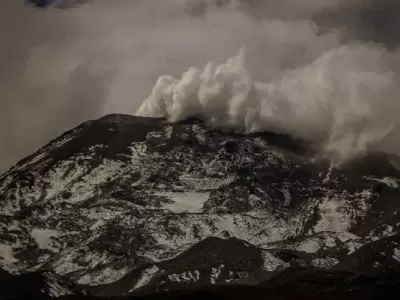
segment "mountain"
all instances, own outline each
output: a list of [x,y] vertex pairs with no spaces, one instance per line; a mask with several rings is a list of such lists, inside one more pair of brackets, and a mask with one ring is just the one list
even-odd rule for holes
[[84,296],[88,294],[73,284],[51,272],[41,272],[29,273],[18,275],[12,275],[7,272],[0,269],[0,299],[8,299],[12,300],[23,299],[42,300],[60,297],[69,295],[73,295],[75,297]]
[[74,300],[146,300],[187,300],[208,299],[212,300],[253,299],[274,299],[287,300],[295,298],[300,299],[320,300],[329,299],[358,300],[381,299],[397,299],[400,291],[400,273],[395,273],[378,276],[364,275],[340,271],[324,271],[311,268],[298,268],[285,271],[265,282],[249,285],[218,285],[189,289],[176,290],[140,295],[121,297],[95,297],[79,293],[50,298],[43,293],[46,289],[46,281],[30,280],[40,278],[40,274],[34,273],[13,276],[8,274],[6,281],[1,281],[8,285],[0,285],[0,299],[5,300],[45,299]]
[[171,125],[164,120],[123,115],[109,115],[99,119],[86,122],[55,139],[0,176],[0,263],[2,268],[18,278],[24,274],[48,275],[74,285],[74,290],[97,296],[141,295],[150,292],[224,285],[267,283],[283,271],[301,268],[317,268],[318,272],[351,273],[374,278],[398,272],[400,268],[400,171],[395,166],[393,158],[384,154],[372,154],[339,166],[332,165],[328,160],[318,157],[308,144],[282,135],[263,133],[248,135],[211,130],[195,118]]

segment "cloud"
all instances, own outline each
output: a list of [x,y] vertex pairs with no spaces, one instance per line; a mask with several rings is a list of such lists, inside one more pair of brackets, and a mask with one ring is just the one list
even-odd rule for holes
[[[113,112],[134,113],[148,96],[160,76],[167,75],[178,78],[191,67],[201,69],[210,61],[218,65],[235,56],[239,48],[245,46],[247,54],[245,68],[253,83],[288,82],[283,79],[290,74],[305,72],[315,65],[318,59],[347,44],[360,41],[362,49],[369,49],[368,40],[383,44],[382,50],[375,50],[384,56],[378,59],[374,53],[371,61],[367,50],[360,50],[360,58],[376,64],[365,68],[385,77],[386,72],[393,71],[397,77],[396,56],[389,53],[386,48],[395,51],[397,42],[394,25],[397,8],[392,6],[389,19],[377,17],[372,13],[365,15],[366,7],[391,7],[374,1],[361,6],[359,1],[303,0],[299,1],[285,0],[248,1],[192,0],[161,1],[157,0],[92,0],[64,9],[51,8],[36,9],[26,4],[24,0],[2,0],[0,12],[0,35],[1,39],[0,62],[0,170],[4,170],[51,139],[83,121]],[[395,103],[388,103],[390,113],[396,109]],[[377,28],[382,28],[384,35],[378,34]],[[398,79],[391,79],[389,86]],[[307,88],[314,88],[309,81]],[[356,20],[352,20],[351,15],[357,16]]]

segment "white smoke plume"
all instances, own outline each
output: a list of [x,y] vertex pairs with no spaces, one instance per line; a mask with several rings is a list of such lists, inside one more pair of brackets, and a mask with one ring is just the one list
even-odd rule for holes
[[255,81],[246,66],[244,50],[221,66],[208,63],[204,69],[190,68],[179,80],[169,76],[161,77],[153,89],[152,93],[142,105],[136,114],[143,116],[165,117],[174,122],[191,117],[201,118],[211,127],[233,129],[244,132],[269,131],[286,134],[320,145],[325,153],[340,161],[348,159],[368,151],[382,151],[395,154],[400,152],[400,119],[399,82],[396,74],[392,68],[390,56],[385,50],[377,47],[361,45],[348,45],[325,52],[312,63],[286,71],[266,82]]
[[[300,21],[262,20],[257,28],[261,35],[257,40],[265,43],[265,52],[258,51],[255,58],[253,53],[246,55],[245,48],[236,56],[221,64],[208,63],[203,69],[191,68],[178,79],[168,76],[160,77],[151,94],[137,111],[137,115],[146,116],[166,117],[173,123],[193,116],[203,120],[211,127],[234,129],[242,132],[269,131],[286,134],[308,141],[319,147],[322,152],[338,162],[344,161],[365,153],[377,151],[400,155],[400,110],[399,51],[389,51],[385,45],[371,42],[366,43],[359,40],[346,43],[340,37],[340,31],[333,29],[327,33],[321,34],[316,24],[309,21]],[[247,60],[253,60],[254,66],[247,65]]]
[[[175,121],[188,116],[199,116],[214,126],[231,127],[244,131],[271,130],[288,133],[314,142],[341,157],[353,156],[367,149],[399,153],[399,102],[396,98],[399,66],[396,51],[398,45],[399,9],[396,1],[382,0],[250,0],[246,1],[212,0],[91,0],[66,9],[34,9],[23,0],[2,0],[0,8],[0,172],[64,131],[88,119],[115,112],[134,114],[144,99],[148,98],[138,113],[149,115],[163,115]],[[158,77],[168,73],[153,87]],[[235,57],[242,46],[246,51]]]

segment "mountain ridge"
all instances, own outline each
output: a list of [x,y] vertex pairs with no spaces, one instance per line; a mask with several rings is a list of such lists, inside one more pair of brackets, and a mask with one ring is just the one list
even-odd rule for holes
[[316,157],[306,144],[282,135],[262,133],[248,135],[210,130],[200,121],[192,119],[172,124],[164,120],[114,114],[84,123],[66,132],[20,162],[0,177],[0,262],[5,269],[15,274],[30,272],[50,271],[98,296],[116,296],[217,284],[255,283],[267,280],[284,269],[310,266],[334,271],[338,268],[354,270],[360,268],[372,275],[398,269],[400,263],[398,234],[400,226],[400,173],[384,154],[376,154],[336,167],[325,159]]

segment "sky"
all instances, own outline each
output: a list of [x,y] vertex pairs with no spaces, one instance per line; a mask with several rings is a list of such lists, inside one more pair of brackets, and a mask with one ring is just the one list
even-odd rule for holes
[[212,0],[94,0],[72,5],[65,4],[82,1],[62,1],[63,5],[44,9],[37,9],[23,0],[2,0],[0,14],[0,173],[63,132],[85,121],[110,113],[137,113],[152,116],[164,116],[175,121],[195,114],[216,127],[233,127],[243,131],[262,130],[284,132],[316,143],[326,152],[341,158],[352,157],[369,150],[400,153],[399,105],[398,94],[400,3],[394,0],[250,0],[246,1]]

